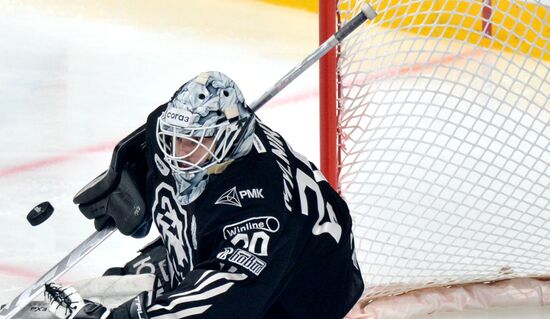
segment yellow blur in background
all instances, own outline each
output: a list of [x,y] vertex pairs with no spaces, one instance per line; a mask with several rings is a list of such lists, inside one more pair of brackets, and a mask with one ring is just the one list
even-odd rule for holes
[[[489,0],[429,0],[425,1],[397,0],[367,1],[375,8],[379,15],[373,23],[379,22],[381,26],[426,36],[441,36],[469,42],[484,47],[512,52],[520,52],[525,55],[550,61],[550,9],[539,2],[531,1]],[[318,12],[319,1],[314,0],[262,0],[266,2],[289,6],[314,12]],[[358,12],[357,1],[341,1],[340,10],[351,12]],[[484,25],[483,9],[490,11],[490,17]],[[487,33],[486,24],[490,24],[492,30]]]

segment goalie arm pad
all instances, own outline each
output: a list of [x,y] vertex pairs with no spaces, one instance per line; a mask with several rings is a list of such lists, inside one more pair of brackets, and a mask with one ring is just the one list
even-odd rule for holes
[[110,223],[114,223],[118,230],[125,235],[130,235],[134,237],[142,237],[147,234],[151,225],[151,220],[147,213],[144,197],[146,176],[148,171],[146,161],[145,124],[118,143],[113,152],[109,169],[93,180],[75,195],[73,202],[78,205],[81,212],[89,219],[94,219],[95,229],[100,230]]

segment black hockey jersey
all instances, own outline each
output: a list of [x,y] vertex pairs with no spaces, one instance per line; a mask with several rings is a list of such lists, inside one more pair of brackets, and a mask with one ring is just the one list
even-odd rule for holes
[[363,282],[355,259],[350,215],[346,204],[330,186],[316,167],[289,147],[281,136],[257,120],[254,147],[249,154],[235,161],[219,174],[211,174],[205,191],[191,204],[184,206],[177,203],[175,181],[157,145],[155,135],[157,118],[166,107],[162,105],[149,116],[147,124],[147,156],[149,171],[147,182],[147,203],[168,254],[171,286],[146,309],[150,318],[335,318],[342,318],[358,299],[363,290]]

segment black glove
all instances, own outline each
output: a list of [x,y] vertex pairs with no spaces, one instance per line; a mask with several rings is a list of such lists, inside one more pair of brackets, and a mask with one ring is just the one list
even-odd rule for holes
[[98,303],[83,299],[77,291],[72,287],[63,287],[54,283],[49,283],[45,285],[45,293],[46,300],[50,305],[48,310],[58,318],[63,319],[149,319],[145,310],[145,304],[148,293],[144,292],[114,309],[108,309],[104,306]]
[[[131,170],[124,169],[118,178],[114,178],[110,177],[110,171],[105,172],[93,181],[77,194],[74,199],[74,204],[79,204],[79,208],[83,215],[89,219],[94,219],[95,229],[100,230],[110,223],[114,223],[118,230],[125,235],[131,235],[135,237],[141,237],[147,234],[150,226],[150,219],[146,211],[145,202],[139,188],[137,178]],[[113,179],[112,183],[107,181]]]
[[145,309],[148,301],[148,296],[147,292],[142,292],[134,298],[111,310],[111,313],[108,319],[149,319]]
[[147,214],[144,196],[145,182],[147,171],[145,148],[145,128],[142,126],[123,140],[115,147],[109,169],[93,180],[75,195],[73,202],[78,205],[81,212],[89,219],[94,219],[95,229],[100,230],[112,222],[122,234],[137,237],[144,237],[149,231],[151,224],[151,216]]

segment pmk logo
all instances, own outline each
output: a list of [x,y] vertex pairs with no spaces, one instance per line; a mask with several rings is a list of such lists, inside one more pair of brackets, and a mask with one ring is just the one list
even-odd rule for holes
[[246,190],[237,191],[236,186],[235,186],[221,195],[215,203],[216,204],[222,204],[240,207],[242,207],[241,200],[248,199],[263,199],[264,197],[262,193],[263,189],[259,188],[245,189]]
[[263,189],[259,189],[253,188],[254,189],[250,189],[239,191],[239,195],[241,199],[247,198],[256,199],[262,198],[263,199],[264,197],[262,193],[263,191]]

